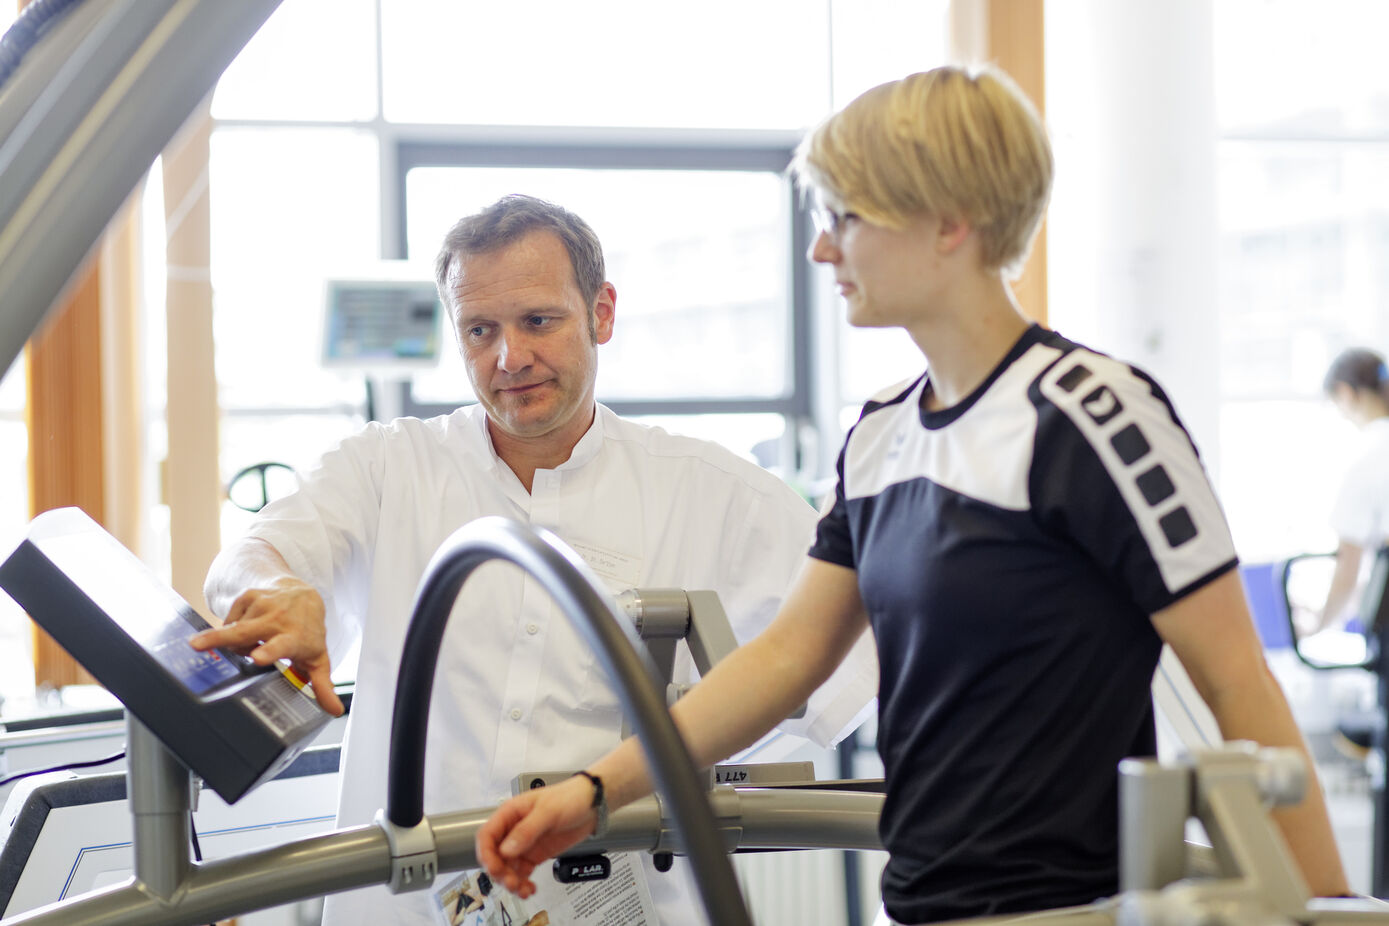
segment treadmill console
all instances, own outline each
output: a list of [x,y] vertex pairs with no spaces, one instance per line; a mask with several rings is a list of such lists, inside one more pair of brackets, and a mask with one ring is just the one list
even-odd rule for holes
[[210,625],[143,563],[78,508],[64,508],[43,513],[33,520],[25,537],[0,565],[0,584],[37,623],[122,702],[182,762],[229,804],[286,767],[331,719],[289,674],[278,666],[260,666],[228,650],[197,652],[188,644],[190,638]]

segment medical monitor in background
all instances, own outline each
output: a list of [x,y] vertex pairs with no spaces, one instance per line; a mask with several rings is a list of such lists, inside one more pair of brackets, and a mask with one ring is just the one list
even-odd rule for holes
[[380,276],[328,279],[325,288],[325,319],[322,357],[324,366],[380,374],[434,366],[439,358],[443,312],[434,284],[427,275],[412,275],[408,267],[382,265]]

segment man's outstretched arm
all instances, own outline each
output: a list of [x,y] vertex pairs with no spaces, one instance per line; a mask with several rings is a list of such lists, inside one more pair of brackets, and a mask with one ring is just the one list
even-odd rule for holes
[[295,575],[279,551],[269,543],[257,538],[243,538],[226,547],[213,562],[203,592],[213,612],[224,619],[224,626],[198,634],[192,641],[193,648],[203,650],[219,647],[246,653],[256,664],[265,665],[287,658],[296,672],[309,680],[320,707],[338,717],[345,711],[331,683],[331,664],[327,648],[324,601],[315,588]]

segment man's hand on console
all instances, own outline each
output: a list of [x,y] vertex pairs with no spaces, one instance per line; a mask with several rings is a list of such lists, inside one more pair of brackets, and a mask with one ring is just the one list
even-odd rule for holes
[[266,665],[288,658],[293,669],[309,681],[320,707],[334,716],[342,715],[345,708],[333,689],[330,674],[331,666],[326,644],[325,611],[323,600],[314,587],[296,578],[287,577],[275,580],[269,587],[244,591],[234,602],[222,627],[206,631],[192,638],[192,646],[201,652],[212,648],[223,648],[244,653],[258,665]]

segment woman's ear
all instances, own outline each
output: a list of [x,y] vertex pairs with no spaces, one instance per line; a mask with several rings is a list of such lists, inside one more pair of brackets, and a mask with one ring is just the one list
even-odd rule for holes
[[943,215],[939,219],[939,226],[937,230],[937,249],[940,254],[947,255],[954,253],[964,242],[968,238],[972,228],[968,220],[962,217],[955,217]]

